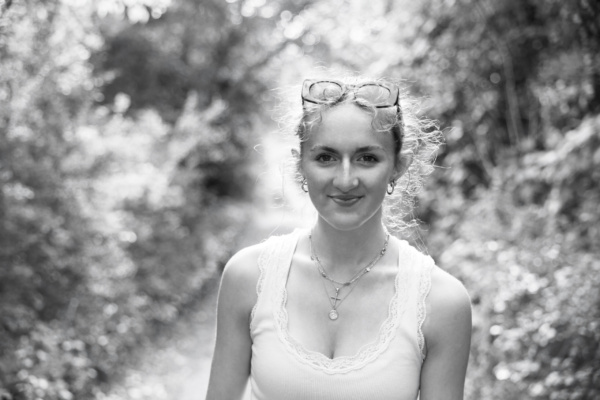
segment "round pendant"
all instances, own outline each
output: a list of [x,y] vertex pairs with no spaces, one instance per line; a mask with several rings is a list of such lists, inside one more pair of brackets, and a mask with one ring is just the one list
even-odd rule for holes
[[337,320],[338,318],[338,312],[334,309],[329,312],[329,319],[332,320]]

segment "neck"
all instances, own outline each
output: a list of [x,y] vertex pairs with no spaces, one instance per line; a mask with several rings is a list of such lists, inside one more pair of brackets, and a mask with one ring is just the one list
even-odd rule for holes
[[325,221],[319,218],[312,232],[313,251],[318,255],[328,272],[338,276],[342,279],[346,276],[351,275],[359,269],[365,267],[382,249],[386,236],[386,232],[381,222],[381,218],[373,218],[358,228],[347,231],[337,230]]

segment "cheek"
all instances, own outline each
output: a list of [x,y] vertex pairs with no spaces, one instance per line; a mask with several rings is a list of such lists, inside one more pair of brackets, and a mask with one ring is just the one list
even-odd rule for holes
[[318,171],[314,168],[309,165],[303,168],[303,176],[307,179],[309,188],[314,188],[312,189],[318,190],[329,180],[328,176],[322,171]]
[[388,187],[389,180],[390,180],[387,175],[381,176],[376,185],[373,186],[373,191],[376,192],[377,197],[385,197],[386,192]]
[[308,188],[313,188],[317,186],[320,179],[320,175],[311,164],[309,161],[304,158],[305,156],[298,161],[298,170],[300,174],[302,179],[306,179],[308,184]]

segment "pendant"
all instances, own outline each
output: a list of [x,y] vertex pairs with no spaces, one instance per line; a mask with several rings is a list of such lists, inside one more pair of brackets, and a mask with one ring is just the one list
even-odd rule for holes
[[329,313],[329,319],[333,321],[338,319],[338,312],[334,309],[332,309]]

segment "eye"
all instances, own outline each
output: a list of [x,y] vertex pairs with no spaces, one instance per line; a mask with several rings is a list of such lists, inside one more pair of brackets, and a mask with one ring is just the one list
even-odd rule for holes
[[361,162],[369,164],[378,162],[378,158],[376,156],[369,154],[363,154],[365,155],[361,155],[358,160]]
[[315,157],[315,160],[322,163],[330,163],[334,161],[334,157],[332,155],[325,153],[324,154],[320,154]]

